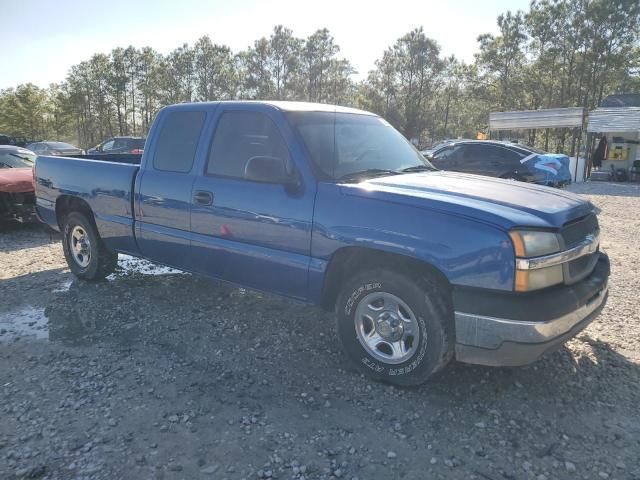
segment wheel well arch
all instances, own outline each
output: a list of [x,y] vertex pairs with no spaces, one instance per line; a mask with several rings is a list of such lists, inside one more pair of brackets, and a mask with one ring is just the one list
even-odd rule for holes
[[327,310],[333,310],[342,285],[351,276],[366,269],[385,267],[401,273],[408,273],[416,278],[422,278],[429,277],[435,279],[450,295],[452,287],[449,281],[442,271],[430,263],[410,256],[364,247],[343,247],[335,252],[331,257],[325,273],[321,297],[321,306]]
[[61,231],[64,229],[64,220],[67,215],[72,212],[79,212],[85,214],[89,221],[93,223],[94,227],[96,226],[93,211],[86,201],[78,197],[71,195],[61,195],[56,201],[55,210],[57,223]]

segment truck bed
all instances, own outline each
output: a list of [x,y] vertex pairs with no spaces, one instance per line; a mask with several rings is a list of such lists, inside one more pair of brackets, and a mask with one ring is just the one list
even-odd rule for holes
[[74,198],[86,203],[94,213],[96,222],[101,238],[112,248],[134,253],[137,251],[133,233],[134,216],[133,211],[133,188],[140,161],[140,155],[91,155],[72,157],[50,156],[39,156],[36,161],[35,172],[35,186],[37,201],[37,212],[41,219],[51,225],[57,224],[56,205]]

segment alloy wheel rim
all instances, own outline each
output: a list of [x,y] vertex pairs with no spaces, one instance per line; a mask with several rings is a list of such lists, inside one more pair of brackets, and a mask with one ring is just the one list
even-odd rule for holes
[[88,266],[91,260],[91,245],[89,237],[83,227],[79,226],[75,226],[72,230],[69,236],[69,248],[74,260],[80,267],[85,268]]
[[418,347],[421,334],[416,316],[406,303],[395,295],[385,292],[374,292],[363,297],[356,308],[355,317],[355,326],[358,339],[365,350],[377,360],[389,364],[399,364],[411,359]]

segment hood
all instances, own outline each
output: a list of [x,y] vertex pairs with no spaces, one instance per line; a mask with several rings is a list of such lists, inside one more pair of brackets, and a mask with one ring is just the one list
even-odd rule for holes
[[32,168],[8,168],[0,170],[0,192],[11,193],[34,192]]
[[558,228],[567,222],[586,215],[594,210],[594,206],[589,202],[576,195],[562,190],[509,180],[453,172],[437,171],[398,175],[377,178],[356,184],[341,185],[344,193],[377,198],[469,217],[508,229],[517,226],[529,227]]

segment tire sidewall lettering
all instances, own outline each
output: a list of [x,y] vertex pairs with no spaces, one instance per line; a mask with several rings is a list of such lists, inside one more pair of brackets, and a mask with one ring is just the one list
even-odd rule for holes
[[347,300],[344,311],[347,316],[351,315],[352,310],[354,305],[362,293],[370,291],[376,289],[382,289],[382,283],[376,282],[365,284],[354,291]]
[[[376,374],[388,376],[400,376],[409,374],[421,365],[427,352],[428,341],[426,323],[422,316],[416,315],[421,331],[420,340],[421,344],[417,353],[402,366],[390,365],[386,365],[377,361],[370,356],[362,349],[364,356],[361,357],[360,363]],[[344,312],[350,318],[354,307],[363,294],[377,289],[382,290],[383,286],[381,282],[370,282],[362,285],[353,291],[345,303]],[[358,342],[358,347],[361,348]],[[355,320],[351,318],[352,322]]]

